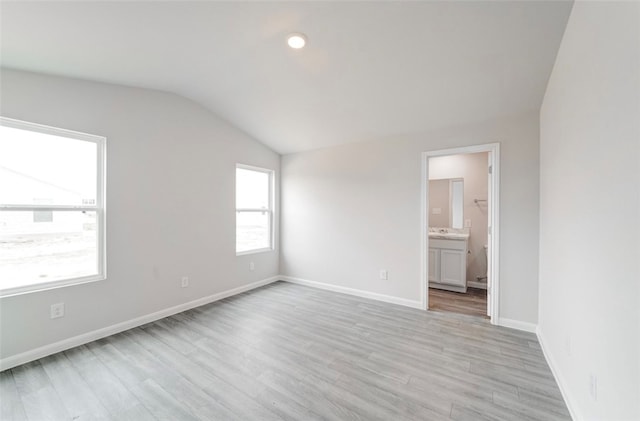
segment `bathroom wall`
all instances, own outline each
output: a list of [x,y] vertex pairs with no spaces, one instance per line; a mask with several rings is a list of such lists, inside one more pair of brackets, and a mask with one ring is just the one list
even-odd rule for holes
[[[467,256],[467,281],[476,281],[478,276],[484,276],[486,272],[486,260],[484,246],[487,242],[488,214],[487,202],[475,203],[473,199],[488,199],[488,152],[471,154],[463,154],[429,158],[429,180],[460,178],[464,178],[464,220],[471,220],[469,243],[470,252]],[[429,226],[435,226],[432,220],[439,222],[440,218],[433,218],[439,216],[429,212]],[[448,226],[448,215],[445,220],[446,224],[441,226]],[[430,204],[432,210],[434,205]],[[430,201],[432,196],[430,191]]]
[[[429,180],[429,227],[450,227],[450,189],[449,180]],[[440,213],[433,213],[438,212],[438,208]]]

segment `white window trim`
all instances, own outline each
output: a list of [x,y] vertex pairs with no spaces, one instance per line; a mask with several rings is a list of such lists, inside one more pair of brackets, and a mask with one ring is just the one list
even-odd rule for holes
[[83,141],[94,142],[97,146],[97,172],[96,205],[63,206],[59,205],[0,205],[0,211],[32,211],[41,210],[64,211],[79,211],[84,210],[96,212],[96,216],[98,227],[97,231],[98,261],[98,274],[89,276],[64,279],[11,288],[0,289],[0,297],[10,296],[91,282],[100,281],[106,279],[106,150],[106,141],[105,137],[18,120],[4,117],[0,117],[0,125],[8,127],[64,137]]
[[[243,212],[269,212],[269,229],[270,243],[268,247],[257,249],[248,250],[240,252],[236,251],[236,256],[240,256],[261,253],[273,251],[275,248],[275,243],[274,216],[275,212],[274,203],[275,203],[274,196],[275,171],[271,169],[258,167],[244,164],[239,164],[235,164],[237,168],[266,173],[269,175],[269,206],[268,210],[255,208],[236,208],[234,213]],[[236,228],[236,247],[237,245],[237,226]]]

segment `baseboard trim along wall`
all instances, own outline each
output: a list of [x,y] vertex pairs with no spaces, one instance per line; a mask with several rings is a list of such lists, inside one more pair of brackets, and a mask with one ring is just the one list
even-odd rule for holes
[[572,420],[576,420],[576,421],[585,419],[584,417],[578,416],[578,412],[568,392],[569,389],[561,376],[554,359],[549,351],[549,349],[545,344],[542,333],[539,326],[538,326],[535,332],[542,350],[544,356],[548,365],[561,392],[561,394],[571,416]]
[[[421,302],[367,291],[314,281],[287,276],[280,276],[280,280],[288,282],[307,286],[366,298],[419,309],[421,308]],[[528,332],[535,333],[537,328],[537,324],[511,319],[503,318],[499,318],[496,324],[503,327],[511,328]]]
[[368,291],[345,287],[321,282],[286,276],[281,276],[279,279],[287,282],[341,293],[385,302],[415,308],[421,308],[421,302],[419,301],[410,300],[388,295],[370,292]]
[[[96,330],[79,335],[25,352],[0,359],[0,371],[6,370],[49,355],[69,349],[118,333],[194,308],[204,305],[266,285],[280,280],[292,283],[389,303],[419,309],[421,308],[421,302],[373,292],[287,276],[275,276],[198,299]],[[510,319],[500,318],[497,324],[501,326],[537,333],[544,353],[566,401],[573,416],[574,413],[568,403],[565,391],[545,347],[535,324]]]
[[204,305],[235,295],[272,283],[280,279],[279,275],[272,277],[198,299],[149,314],[103,328],[76,336],[31,350],[26,352],[0,359],[0,371],[12,368],[38,359],[118,333],[179,313],[194,308]]
[[503,318],[499,318],[496,324],[499,326],[511,328],[528,332],[536,333],[537,329],[537,325],[533,323],[525,322],[513,319]]

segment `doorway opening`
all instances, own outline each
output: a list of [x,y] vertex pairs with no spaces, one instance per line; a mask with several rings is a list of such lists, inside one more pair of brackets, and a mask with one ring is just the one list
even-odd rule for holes
[[451,149],[423,152],[422,161],[422,220],[421,227],[422,249],[422,286],[421,297],[423,310],[448,311],[490,318],[492,324],[497,324],[499,317],[499,249],[498,245],[499,185],[499,143],[492,143]]

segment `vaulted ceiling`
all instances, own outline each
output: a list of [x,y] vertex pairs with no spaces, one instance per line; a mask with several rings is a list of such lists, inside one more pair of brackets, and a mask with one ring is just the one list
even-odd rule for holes
[[[193,99],[280,153],[289,153],[356,141],[412,133],[488,119],[539,108],[571,8],[572,2],[533,1],[411,2],[152,2],[5,2],[0,3],[1,66],[5,67],[168,91]],[[308,46],[297,51],[286,47],[286,35],[294,31],[308,35]]]

